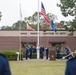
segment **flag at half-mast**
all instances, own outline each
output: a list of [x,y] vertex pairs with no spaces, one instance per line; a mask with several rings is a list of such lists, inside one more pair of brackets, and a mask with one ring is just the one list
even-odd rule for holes
[[41,13],[43,16],[47,25],[50,25],[50,21],[46,13],[43,3],[41,1]]
[[30,25],[29,27],[28,22],[26,28],[27,30],[31,30],[34,31],[34,30]]

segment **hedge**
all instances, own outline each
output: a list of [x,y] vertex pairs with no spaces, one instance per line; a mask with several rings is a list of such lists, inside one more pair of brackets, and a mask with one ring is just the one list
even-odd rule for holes
[[[4,55],[10,60],[17,60],[17,56],[16,52],[19,52],[17,50],[15,51],[11,50],[13,51],[10,50],[6,51],[8,50],[3,51],[5,50],[1,50],[0,53]],[[21,51],[21,61],[23,57],[23,53]]]
[[37,53],[33,53],[32,58],[32,59],[36,59],[37,57]]

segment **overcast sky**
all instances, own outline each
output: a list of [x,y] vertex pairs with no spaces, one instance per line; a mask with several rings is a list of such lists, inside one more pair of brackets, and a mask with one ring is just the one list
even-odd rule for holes
[[[20,21],[20,11],[19,4],[21,4],[22,15],[22,19],[24,19],[24,17],[27,17],[32,15],[33,13],[34,15],[34,12],[38,11],[38,0],[0,0],[0,11],[1,11],[3,16],[2,17],[1,21],[0,22],[0,27],[3,26],[9,25],[7,26],[12,26],[12,24],[18,21],[19,19]],[[66,20],[65,21],[70,19],[72,17],[66,18],[61,15],[60,7],[59,9],[56,5],[56,4],[61,2],[59,1],[61,0],[39,0],[40,4],[39,2],[39,12],[41,9],[41,1],[43,2],[46,12],[47,13],[51,13],[55,15],[57,15],[58,20],[55,20],[58,22],[62,20]]]

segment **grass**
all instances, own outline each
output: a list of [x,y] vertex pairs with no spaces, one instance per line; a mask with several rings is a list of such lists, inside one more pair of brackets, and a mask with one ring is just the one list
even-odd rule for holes
[[58,60],[54,61],[44,60],[25,60],[21,61],[10,61],[9,64],[10,62],[10,67],[12,75],[64,75],[66,62],[65,60]]

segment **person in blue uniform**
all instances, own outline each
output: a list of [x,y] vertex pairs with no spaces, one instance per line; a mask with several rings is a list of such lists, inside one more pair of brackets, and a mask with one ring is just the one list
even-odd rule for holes
[[[69,50],[68,46],[67,44],[65,49],[66,51],[66,56],[70,53]],[[65,58],[68,59],[70,57]]]
[[29,50],[27,46],[25,52],[26,59],[27,61],[28,57]]
[[60,59],[60,50],[57,46],[56,52],[57,56],[57,59]]
[[75,58],[69,59],[66,63],[65,75],[76,75],[76,56]]
[[9,67],[9,62],[7,57],[1,54],[0,55],[0,75],[11,75],[10,66]]
[[46,59],[48,59],[48,56],[49,52],[48,48],[45,49],[46,53]]
[[29,46],[29,58],[32,59],[32,48],[33,47]]
[[32,51],[34,53],[38,52],[37,51],[35,46],[33,46]]
[[[76,50],[71,54],[70,52],[69,58],[71,59],[67,60],[66,65],[65,71],[65,75],[76,75]],[[73,53],[73,57],[72,55]]]
[[44,53],[44,49],[43,44],[40,48],[40,58],[43,59]]

